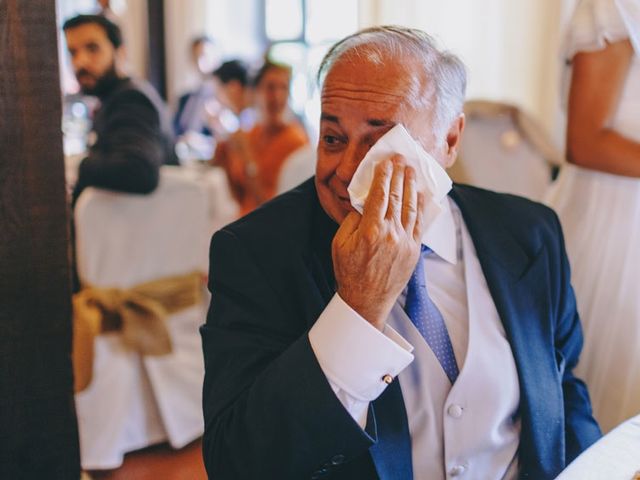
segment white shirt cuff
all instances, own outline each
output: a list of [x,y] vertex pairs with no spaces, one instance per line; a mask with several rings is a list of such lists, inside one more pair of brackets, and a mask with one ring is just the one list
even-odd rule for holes
[[412,346],[389,325],[381,332],[364,319],[340,298],[336,293],[309,332],[310,344],[326,377],[344,405],[346,400],[336,390],[342,390],[356,402],[369,402],[376,399],[384,390],[388,384],[383,379],[389,375],[394,378],[413,361]]

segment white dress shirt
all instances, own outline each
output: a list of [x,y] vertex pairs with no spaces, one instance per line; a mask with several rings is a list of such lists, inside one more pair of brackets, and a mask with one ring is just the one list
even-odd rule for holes
[[517,476],[517,450],[519,443],[520,424],[516,414],[519,402],[519,388],[515,362],[501,322],[489,291],[470,237],[457,206],[448,196],[443,203],[443,210],[426,232],[425,243],[436,253],[425,257],[425,273],[429,295],[442,314],[450,336],[460,375],[452,387],[430,348],[403,310],[407,290],[398,298],[382,333],[354,311],[336,293],[308,334],[312,348],[337,397],[363,429],[366,424],[368,405],[382,393],[387,385],[382,379],[387,374],[400,380],[411,436],[414,479],[458,478],[499,479]]

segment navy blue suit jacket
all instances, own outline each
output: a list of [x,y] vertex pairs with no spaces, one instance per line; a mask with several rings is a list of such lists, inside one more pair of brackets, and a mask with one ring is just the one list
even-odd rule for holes
[[[203,457],[210,476],[216,480],[266,478],[394,479],[411,478],[411,447],[401,390],[396,380],[370,407],[366,432],[359,427],[335,396],[310,347],[307,333],[335,292],[330,243],[338,227],[320,207],[312,179],[258,210],[216,233],[212,239],[209,287],[213,296],[207,322],[201,329],[206,370],[203,400],[205,423]],[[571,460],[601,435],[593,418],[586,388],[572,373],[582,346],[582,336],[559,222],[552,210],[524,199],[464,186],[455,186],[450,194],[460,209],[475,246],[485,276],[512,347],[518,371],[521,394],[520,414],[522,427],[519,454],[521,478],[553,479]]]

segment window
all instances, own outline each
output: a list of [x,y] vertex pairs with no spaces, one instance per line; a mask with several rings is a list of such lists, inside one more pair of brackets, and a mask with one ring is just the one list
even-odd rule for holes
[[310,128],[312,135],[316,135],[319,119],[320,108],[319,93],[316,82],[316,75],[320,62],[330,46],[338,40],[356,31],[358,27],[358,0],[264,0],[264,32],[266,45],[270,45],[269,58],[275,61],[290,64],[293,69],[291,96],[291,105],[295,112],[303,117]]

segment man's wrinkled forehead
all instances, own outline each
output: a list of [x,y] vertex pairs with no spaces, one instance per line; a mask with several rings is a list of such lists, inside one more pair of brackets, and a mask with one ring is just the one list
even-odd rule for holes
[[423,107],[430,103],[433,90],[421,61],[413,56],[406,54],[399,58],[393,58],[388,54],[375,49],[371,50],[362,47],[358,50],[353,50],[345,52],[331,65],[325,77],[322,87],[322,101],[339,98],[343,94],[351,94],[366,93],[374,102],[377,96],[382,103],[406,104],[418,108]]

